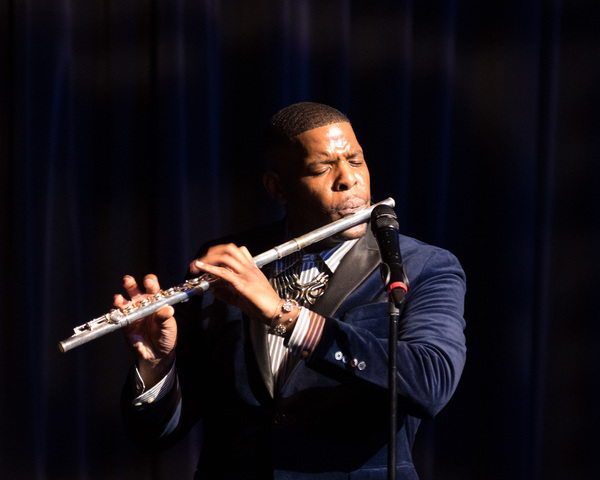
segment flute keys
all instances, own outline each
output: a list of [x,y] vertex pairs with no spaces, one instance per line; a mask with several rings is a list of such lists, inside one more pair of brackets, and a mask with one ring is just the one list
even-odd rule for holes
[[123,314],[127,315],[131,313],[135,310],[149,305],[158,300],[164,297],[164,293],[160,292],[144,299],[137,303],[132,303],[123,309]]
[[123,309],[123,313],[126,315],[128,315],[138,308],[137,307],[135,303],[132,303]]

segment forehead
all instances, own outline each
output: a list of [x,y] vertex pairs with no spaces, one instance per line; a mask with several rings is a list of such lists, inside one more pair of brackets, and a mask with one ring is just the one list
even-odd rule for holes
[[360,147],[350,123],[345,122],[327,125],[306,131],[298,135],[294,138],[295,144],[300,147],[305,156],[322,153],[333,153],[350,149],[354,150]]
[[362,151],[350,123],[346,122],[339,122],[319,127],[303,132],[284,144],[278,146],[268,153],[268,159],[269,167],[280,174],[299,176],[309,162],[317,157],[339,154],[355,153]]

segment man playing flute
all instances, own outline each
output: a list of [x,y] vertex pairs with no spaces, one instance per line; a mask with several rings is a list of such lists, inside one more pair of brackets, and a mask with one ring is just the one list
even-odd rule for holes
[[[150,449],[167,448],[202,420],[203,438],[196,479],[386,479],[389,421],[387,408],[389,300],[380,271],[381,258],[377,242],[366,222],[258,269],[251,256],[371,205],[369,169],[348,117],[334,108],[308,101],[286,107],[271,117],[266,137],[264,186],[273,198],[284,206],[286,217],[275,223],[203,245],[189,267],[188,278],[206,273],[218,279],[213,288],[185,303],[166,307],[125,329],[127,338],[137,358],[123,391],[122,406],[126,429],[139,446]],[[400,248],[410,287],[401,307],[397,343],[397,395],[396,476],[401,479],[418,479],[411,452],[420,419],[433,417],[446,405],[456,388],[466,360],[463,311],[466,278],[457,259],[447,251],[400,234]],[[113,303],[119,309],[161,291],[157,277],[147,274],[141,286],[129,275],[123,281],[129,299],[116,295]]]

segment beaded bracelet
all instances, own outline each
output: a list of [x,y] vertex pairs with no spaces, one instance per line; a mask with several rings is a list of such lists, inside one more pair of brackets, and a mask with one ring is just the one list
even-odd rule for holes
[[[284,303],[281,306],[282,313],[277,316],[273,322],[271,328],[270,326],[267,333],[283,337],[287,333],[286,323],[289,325],[293,323],[295,319],[293,316],[282,322],[281,320],[284,314],[289,314],[293,312],[294,308],[298,307],[299,305],[297,301],[290,299],[286,299]],[[273,326],[276,321],[278,323]]]

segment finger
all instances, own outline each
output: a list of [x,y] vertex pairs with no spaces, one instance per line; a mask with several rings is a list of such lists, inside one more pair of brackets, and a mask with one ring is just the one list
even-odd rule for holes
[[160,286],[157,277],[153,274],[149,274],[144,277],[144,285],[147,294],[151,294],[153,295],[159,292],[160,290]]
[[169,305],[168,305],[161,308],[157,311],[155,315],[155,319],[161,323],[173,317],[175,312],[173,307]]
[[[238,248],[232,244],[226,245],[218,245],[210,248],[204,256],[200,259],[195,259],[190,265],[190,273],[197,274],[208,271],[204,267],[205,265],[209,265],[221,267],[226,267],[232,270],[239,270],[239,266],[235,265],[239,262],[239,258],[244,256],[236,252]],[[236,256],[238,259],[236,262]]]
[[134,277],[127,275],[123,277],[123,287],[131,299],[137,296],[142,294],[142,293]]
[[244,246],[238,247],[233,245],[234,248],[232,248],[228,251],[231,256],[242,265],[245,267],[254,266],[254,262],[253,258],[248,249]]
[[227,282],[231,283],[235,277],[235,272],[228,267],[218,266],[205,263],[199,260],[195,260],[191,265],[190,270],[194,273],[207,273]]
[[243,246],[239,248],[241,252],[246,258],[246,259],[254,263],[254,262],[253,258],[248,249],[244,246]]
[[227,244],[225,245],[220,245],[209,250],[205,256],[201,260],[204,264],[208,264],[216,266],[225,267],[239,274],[251,265],[254,265],[252,258],[245,247],[238,247],[234,244]]
[[200,260],[196,259],[190,263],[189,268],[191,274],[197,275],[201,273],[201,271],[197,263],[199,263],[201,264]]
[[189,268],[191,273],[195,275],[198,275],[206,272],[206,270],[205,266],[209,264],[204,262],[199,259],[195,259],[195,260],[191,262]]
[[113,296],[113,304],[116,308],[120,308],[124,307],[127,303],[129,303],[121,294],[117,294]]

